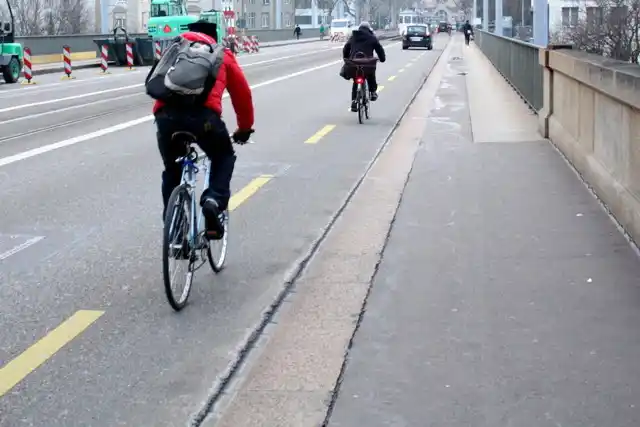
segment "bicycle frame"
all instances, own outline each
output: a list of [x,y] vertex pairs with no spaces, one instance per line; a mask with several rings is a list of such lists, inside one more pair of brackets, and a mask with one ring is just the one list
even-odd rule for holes
[[361,92],[365,92],[368,87],[368,83],[365,77],[363,76],[357,76],[353,79],[358,86],[358,91]]
[[[208,186],[210,170],[210,161],[205,155],[204,159],[200,160],[197,152],[191,142],[188,146],[188,154],[177,159],[176,162],[182,164],[182,168],[181,185],[185,185],[191,198],[191,215],[190,228],[188,236],[189,243],[191,247],[196,247],[197,240],[199,232],[202,228],[202,224],[204,220],[204,216],[201,210],[196,208],[198,207],[196,200],[195,193],[197,185],[197,175],[200,170],[197,163],[201,163],[204,173],[204,179],[202,187],[203,193]],[[172,232],[175,226],[175,222],[171,227]]]

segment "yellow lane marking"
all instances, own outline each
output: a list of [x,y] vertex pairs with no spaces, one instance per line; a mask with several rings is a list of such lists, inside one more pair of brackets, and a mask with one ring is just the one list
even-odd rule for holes
[[[34,65],[38,64],[61,63],[63,62],[63,56],[62,52],[58,54],[35,55],[31,57],[31,63]],[[72,63],[74,59],[75,60],[84,60],[97,59],[97,51],[85,51],[83,52],[72,52],[71,55]]]
[[322,138],[331,132],[336,126],[334,125],[326,125],[316,133],[305,141],[306,144],[314,144],[318,142]]
[[233,195],[230,199],[228,207],[229,211],[233,211],[253,195],[263,186],[270,181],[274,177],[271,175],[261,175],[251,181],[244,187],[239,191]]
[[407,68],[413,65],[412,63],[408,63],[405,67],[407,67]]
[[105,313],[104,311],[88,310],[79,310],[73,315],[14,359],[7,363],[0,371],[0,397],[10,390],[27,376],[50,358],[63,347],[79,335]]
[[388,81],[392,81],[396,79],[396,76],[395,75],[390,77],[389,76]]
[[382,91],[382,90],[386,87],[382,85],[378,85],[378,89],[377,91],[378,93]]
[[397,72],[401,73],[405,71],[405,70],[406,69],[402,68]]

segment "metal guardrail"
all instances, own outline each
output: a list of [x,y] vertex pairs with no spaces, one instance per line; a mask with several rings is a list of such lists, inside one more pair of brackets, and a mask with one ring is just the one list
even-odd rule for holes
[[475,40],[477,45],[494,66],[516,90],[527,103],[537,112],[543,107],[543,69],[539,62],[539,47],[519,40],[500,36],[477,29],[475,29]]
[[[31,49],[32,56],[40,55],[61,54],[63,45],[69,45],[72,52],[83,52],[96,51],[96,46],[93,40],[110,37],[113,34],[84,34],[80,35],[44,36],[38,36],[16,37],[16,41]],[[293,34],[293,29],[286,29],[282,30],[257,30],[247,31],[247,35],[254,35],[258,37],[261,42],[268,42],[290,40],[296,39]],[[319,38],[319,31],[304,30],[300,38]],[[131,38],[140,37],[146,37],[146,34],[129,34]]]

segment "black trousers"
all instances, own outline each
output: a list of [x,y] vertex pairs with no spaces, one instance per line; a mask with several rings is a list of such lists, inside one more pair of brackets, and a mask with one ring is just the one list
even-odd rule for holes
[[[366,75],[366,78],[369,92],[376,92],[378,87],[375,72]],[[354,80],[353,85],[352,83],[351,101],[355,101],[357,93],[357,85]]]
[[236,158],[231,139],[225,124],[217,113],[205,108],[190,111],[180,110],[165,107],[156,113],[157,136],[158,146],[164,165],[162,176],[163,218],[167,206],[168,200],[174,188],[180,184],[182,173],[181,165],[175,162],[177,158],[186,154],[186,147],[182,144],[173,142],[171,138],[174,132],[185,131],[195,134],[199,146],[211,162],[209,181],[209,187],[203,192],[201,199],[213,197],[222,211],[227,208],[230,196],[230,184],[235,164]]

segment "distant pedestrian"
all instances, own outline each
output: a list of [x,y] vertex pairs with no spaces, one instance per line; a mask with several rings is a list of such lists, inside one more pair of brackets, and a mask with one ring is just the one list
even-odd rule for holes
[[294,34],[298,40],[299,40],[301,33],[301,29],[299,25],[296,25],[295,29],[294,27]]
[[468,47],[472,34],[473,36],[473,28],[468,19],[463,26],[463,30],[465,38],[465,43]]

